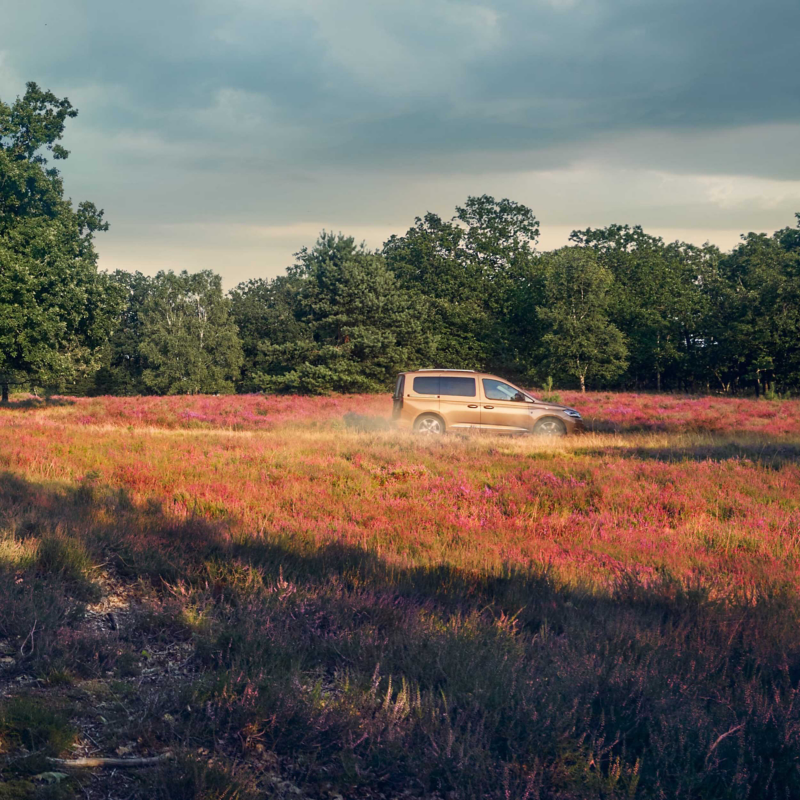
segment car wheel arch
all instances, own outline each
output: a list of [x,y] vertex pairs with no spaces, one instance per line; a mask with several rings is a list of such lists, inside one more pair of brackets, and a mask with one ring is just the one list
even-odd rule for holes
[[[546,414],[536,420],[531,433],[536,435],[553,436],[567,436],[568,430],[566,423],[558,417],[551,414]],[[558,428],[558,433],[554,430],[548,431],[547,428]]]
[[442,433],[446,432],[447,426],[444,419],[440,413],[427,411],[422,413],[421,413],[414,419],[413,426],[413,430],[418,430],[419,423],[425,418],[431,417],[437,419],[440,423],[442,427]]

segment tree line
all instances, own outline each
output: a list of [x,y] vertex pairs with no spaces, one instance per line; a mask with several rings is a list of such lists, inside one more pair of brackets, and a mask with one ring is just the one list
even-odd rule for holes
[[69,102],[28,83],[26,94],[11,104],[0,103],[0,380],[5,400],[12,385],[88,394],[376,391],[388,389],[398,371],[429,366],[488,370],[533,386],[549,380],[566,387],[738,392],[774,395],[800,389],[800,221],[771,235],[750,232],[730,254],[714,246],[664,241],[637,226],[619,225],[573,231],[568,246],[546,253],[537,249],[541,225],[530,208],[510,200],[470,196],[449,220],[429,212],[375,251],[344,235],[323,232],[314,246],[302,249],[283,276],[244,282],[226,294],[214,272],[106,273],[99,269],[93,238],[109,226],[92,203],[74,204],[65,197],[61,174],[49,163],[69,156],[60,143],[67,120],[78,114]]

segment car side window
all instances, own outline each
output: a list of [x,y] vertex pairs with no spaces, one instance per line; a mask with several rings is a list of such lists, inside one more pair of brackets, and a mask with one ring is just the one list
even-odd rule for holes
[[511,386],[498,380],[490,379],[483,379],[483,386],[486,399],[500,401],[514,401],[516,397],[520,394],[518,390]]
[[440,377],[426,376],[424,377],[415,377],[413,380],[413,389],[414,393],[424,395],[439,395],[440,391]]
[[440,394],[444,396],[451,396],[472,397],[476,397],[476,383],[475,378],[454,377],[450,376],[443,376],[440,380]]

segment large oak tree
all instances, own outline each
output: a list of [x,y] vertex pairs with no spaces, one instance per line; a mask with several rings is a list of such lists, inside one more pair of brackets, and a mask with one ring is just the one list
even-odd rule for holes
[[24,95],[9,105],[0,101],[0,380],[3,402],[7,402],[10,383],[63,389],[98,368],[100,350],[113,324],[122,296],[98,270],[93,235],[108,228],[101,211],[88,201],[76,206],[64,194],[63,180],[57,168],[48,165],[48,156],[57,161],[67,158],[68,152],[60,143],[67,120],[78,115],[67,98],[62,99],[30,82]]

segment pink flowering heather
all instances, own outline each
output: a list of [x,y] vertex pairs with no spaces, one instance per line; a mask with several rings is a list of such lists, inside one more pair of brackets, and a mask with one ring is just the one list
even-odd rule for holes
[[[540,799],[786,798],[800,796],[800,594],[800,402],[592,393],[562,395],[585,415],[587,434],[557,441],[484,435],[423,438],[391,427],[389,396],[100,398],[14,403],[0,412],[0,771],[20,797],[39,791],[29,777],[49,768],[48,757],[173,755],[128,783],[101,769],[85,784],[93,796],[254,798],[267,796]],[[81,787],[68,776],[56,788],[65,796]]]
[[157,500],[176,514],[223,518],[235,527],[257,536],[276,531],[320,544],[331,542],[374,548],[403,564],[451,561],[466,566],[548,563],[569,574],[606,578],[628,568],[646,575],[664,568],[719,584],[761,574],[794,579],[800,564],[800,473],[792,457],[793,437],[800,429],[800,402],[615,394],[569,394],[563,398],[583,411],[589,428],[599,431],[544,449],[533,439],[451,438],[431,443],[400,432],[357,433],[346,426],[347,413],[387,418],[391,402],[384,396],[278,397],[249,396],[79,399],[69,404],[0,411],[0,466],[26,476],[77,482],[90,475],[95,482],[125,490],[142,501]]

